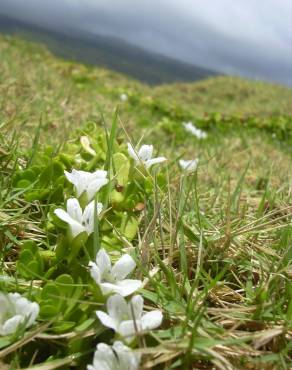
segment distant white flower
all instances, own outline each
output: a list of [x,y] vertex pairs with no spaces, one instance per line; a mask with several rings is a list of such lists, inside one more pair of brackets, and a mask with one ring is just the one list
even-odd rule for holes
[[148,330],[152,330],[160,326],[162,322],[163,316],[161,310],[154,310],[143,314],[143,308],[144,302],[142,296],[136,295],[128,302],[121,296],[118,294],[109,297],[107,301],[107,313],[100,311],[96,311],[96,313],[103,325],[112,329],[123,337],[126,341],[131,341],[137,332],[144,332]]
[[[67,212],[62,209],[58,208],[54,212],[58,217],[69,225],[73,238],[75,237],[84,231],[86,231],[89,236],[94,230],[94,201],[90,202],[85,208],[83,212],[78,200],[75,198],[71,198],[67,200]],[[101,213],[103,207],[101,203],[97,203],[97,216]]]
[[112,347],[104,343],[99,343],[95,352],[93,361],[93,365],[88,365],[86,370],[138,370],[139,366],[141,355],[133,351],[133,350],[126,346],[120,341],[115,341]]
[[29,300],[17,293],[11,293],[5,294],[0,291],[0,335],[3,336],[9,335],[14,333],[20,325],[24,325],[26,329],[27,328],[33,325],[39,313],[39,307],[38,303],[34,302],[30,302]]
[[207,137],[207,133],[198,128],[194,126],[192,122],[183,122],[183,126],[185,127],[186,131],[197,137],[199,139],[205,139]]
[[152,165],[156,164],[161,163],[167,160],[165,157],[162,157],[152,158],[153,152],[153,145],[142,145],[138,152],[135,151],[135,150],[129,142],[128,144],[128,152],[131,158],[132,157],[136,162],[137,163],[142,163],[144,164],[146,168],[150,168]]
[[89,262],[90,272],[92,277],[100,287],[103,294],[118,293],[122,296],[127,296],[131,294],[141,287],[142,283],[140,280],[128,279],[124,279],[136,268],[136,263],[130,255],[124,254],[112,267],[110,258],[105,249],[101,249],[97,254],[95,262]]
[[102,187],[108,183],[107,175],[107,171],[102,170],[98,170],[93,173],[88,172],[84,171],[80,171],[73,169],[71,173],[64,170],[65,175],[69,182],[71,182],[75,187],[77,198],[79,198],[85,191],[87,198],[88,202],[92,200],[96,194],[100,189]]
[[122,93],[121,95],[120,93],[120,99],[122,102],[126,102],[128,99],[128,95],[126,93]]
[[179,164],[181,168],[182,169],[189,172],[195,171],[198,165],[199,159],[197,158],[198,159],[189,160],[185,160],[181,159],[179,160]]

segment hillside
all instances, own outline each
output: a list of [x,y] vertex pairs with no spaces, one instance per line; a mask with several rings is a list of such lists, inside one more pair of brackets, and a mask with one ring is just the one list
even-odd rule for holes
[[285,370],[291,369],[292,269],[292,206],[291,195],[292,119],[291,110],[292,90],[274,85],[228,77],[217,77],[194,83],[178,83],[151,87],[116,72],[58,59],[43,47],[14,37],[0,36],[0,281],[0,368],[35,370],[57,369],[72,370],[128,369]]
[[[102,68],[96,68],[57,59],[44,48],[32,43],[16,38],[1,36],[0,41],[1,64],[0,85],[0,91],[2,98],[2,108],[0,114],[2,121],[2,126],[14,126],[23,125],[34,130],[42,115],[44,134],[47,130],[49,139],[54,138],[49,133],[60,127],[58,138],[62,137],[74,127],[89,119],[99,120],[101,109],[104,115],[110,114],[116,105],[122,105],[121,115],[131,127],[146,125],[152,121],[157,122],[164,118],[184,120],[195,120],[215,113],[230,116],[247,116],[251,114],[267,117],[271,115],[291,115],[292,89],[266,83],[244,80],[233,77],[217,77],[194,83],[179,83],[154,87],[142,84],[121,74]],[[128,93],[129,101],[125,104],[121,104],[119,97],[123,93]]]
[[53,52],[60,57],[95,66],[104,67],[123,73],[149,84],[157,84],[178,81],[196,81],[216,74],[216,72],[197,66],[192,65],[155,53],[143,49],[143,45],[139,47],[130,44],[118,38],[90,34],[83,32],[76,33],[72,32],[67,34],[56,30],[51,30],[8,17],[0,16],[0,32],[19,36],[27,39],[44,43]]
[[158,86],[153,93],[153,97],[166,100],[171,103],[174,103],[186,109],[191,109],[199,115],[205,112],[221,112],[222,114],[257,115],[264,116],[273,115],[288,114],[292,115],[292,89],[279,85],[257,81],[248,80],[230,76],[221,76],[194,83],[178,83],[174,85],[168,85]]

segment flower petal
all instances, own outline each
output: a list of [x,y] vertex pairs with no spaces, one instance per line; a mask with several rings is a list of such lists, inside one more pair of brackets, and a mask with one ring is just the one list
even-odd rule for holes
[[140,320],[142,316],[144,303],[143,297],[140,295],[135,295],[128,304],[129,316],[134,320]]
[[150,159],[145,162],[145,164],[146,168],[150,168],[152,165],[161,163],[167,160],[167,158],[163,157],[158,157],[156,158]]
[[[85,207],[82,218],[82,222],[86,230],[89,235],[94,232],[94,201],[92,201]],[[101,203],[97,203],[97,215],[99,215],[102,210],[102,206],[103,207]]]
[[64,171],[65,175],[69,182],[71,182],[75,187],[77,197],[78,197],[82,194],[85,189],[85,185],[84,181],[81,176],[79,171],[73,169],[71,173]]
[[60,208],[54,210],[54,214],[63,221],[70,225],[72,223],[76,223],[76,222],[67,212]]
[[117,328],[120,323],[124,320],[128,318],[129,319],[130,318],[128,314],[128,306],[126,301],[121,295],[117,294],[114,295],[109,297],[107,301],[107,311],[108,313],[115,323],[116,327]]
[[122,280],[126,277],[135,269],[136,265],[135,261],[133,259],[130,255],[126,254],[124,254],[115,264],[112,269],[112,273],[116,280]]
[[99,250],[96,256],[96,263],[100,271],[101,277],[101,279],[108,274],[112,273],[111,272],[111,261],[109,256],[107,253],[104,248],[103,248]]
[[27,315],[26,313],[26,317],[28,317],[28,321],[26,325],[28,327],[32,326],[35,322],[37,317],[39,314],[40,308],[37,302],[32,302],[29,309]]
[[126,346],[121,342],[120,341],[116,341],[113,345],[113,349],[117,355],[120,366],[122,369],[133,370],[138,370],[140,362],[141,356],[139,353],[135,352],[130,348]]
[[179,160],[179,164],[182,169],[188,171],[192,171],[196,170],[199,161],[198,157],[197,159],[191,160],[182,160],[184,159]]
[[100,269],[97,265],[97,264],[91,261],[90,261],[88,265],[90,269],[90,274],[93,279],[94,279],[97,284],[100,284],[101,280],[101,274]]
[[106,178],[107,176],[107,171],[103,170],[96,170],[93,174],[92,172],[93,178],[93,179],[102,178]]
[[138,321],[129,320],[125,320],[119,325],[118,332],[124,339],[127,342],[131,342],[136,334],[141,331],[141,323]]
[[151,159],[152,158],[153,150],[153,145],[142,145],[138,153],[139,158],[143,161],[147,161]]
[[103,295],[107,295],[111,293],[116,293],[120,294],[121,292],[121,290],[116,284],[104,282],[100,282],[99,285],[101,290],[103,294]]
[[96,314],[99,319],[103,325],[112,329],[116,331],[117,330],[117,326],[115,320],[109,316],[109,315],[102,311],[96,311]]
[[143,331],[147,330],[151,330],[156,328],[160,326],[162,322],[163,318],[162,312],[159,310],[153,310],[155,311],[151,311],[143,315],[141,320],[142,328]]
[[142,285],[142,281],[138,280],[130,279],[124,279],[126,280],[118,281],[116,284],[116,291],[121,295],[124,297],[130,295],[140,288]]
[[101,289],[103,294],[106,295],[110,293],[117,293],[124,297],[130,295],[140,288],[142,286],[142,282],[138,280],[124,279],[126,280],[120,281],[119,281],[115,284],[112,283],[102,282],[99,285]]
[[66,212],[62,209],[55,209],[54,212],[57,216],[59,218],[63,221],[69,224],[70,228],[73,238],[85,230],[81,223],[79,223],[75,220]]
[[37,302],[30,302],[29,300],[24,297],[20,296],[14,301],[14,305],[16,314],[22,315],[26,321],[26,327],[29,327],[33,325],[39,313],[40,308]]
[[1,292],[0,293],[0,316],[1,318],[6,316],[6,313],[10,310],[11,306],[11,304],[7,295]]
[[76,179],[76,175],[75,177],[72,170],[72,173],[69,172],[65,170],[64,173],[66,177],[69,182],[75,185]]
[[21,315],[19,314],[12,317],[5,321],[1,329],[1,335],[9,335],[14,333],[17,329],[24,321],[26,319]]
[[67,212],[71,218],[72,218],[76,221],[81,224],[82,222],[82,210],[78,201],[76,198],[71,198],[67,200]]
[[97,350],[96,350],[94,355],[93,366],[94,370],[111,370],[118,369],[118,366],[115,354],[110,346],[104,343],[99,343],[97,346]]
[[102,187],[108,183],[108,179],[104,178],[98,178],[94,180],[89,184],[88,185],[86,190],[87,196],[87,200],[90,201],[93,199],[95,195],[101,188]]
[[133,158],[136,162],[139,161],[139,158],[135,150],[131,144],[129,143],[127,143],[128,149],[128,154],[129,154],[131,158]]

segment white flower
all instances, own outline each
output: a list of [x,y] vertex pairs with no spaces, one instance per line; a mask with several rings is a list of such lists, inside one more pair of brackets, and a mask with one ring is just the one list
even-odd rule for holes
[[123,102],[126,102],[128,99],[128,95],[124,93],[123,92],[120,96],[120,100]]
[[161,325],[163,317],[161,310],[154,310],[143,314],[143,308],[144,302],[142,296],[136,294],[128,303],[123,297],[118,294],[114,295],[109,297],[107,301],[107,313],[100,311],[96,311],[96,313],[103,325],[112,329],[123,337],[128,341],[131,341],[137,332],[143,332],[154,329]]
[[90,272],[92,277],[101,288],[103,294],[118,293],[123,296],[127,296],[131,294],[141,287],[142,283],[140,280],[129,279],[125,279],[134,269],[136,265],[135,261],[133,259],[129,254],[125,254],[115,263],[113,267],[111,265],[111,261],[109,256],[103,248],[97,254],[95,262],[89,262]]
[[142,145],[138,152],[135,151],[135,150],[129,142],[128,144],[128,152],[130,156],[131,157],[137,162],[135,163],[140,163],[144,164],[146,168],[150,168],[152,165],[156,164],[161,163],[167,160],[165,157],[162,157],[152,158],[153,152],[153,145]]
[[[76,198],[71,198],[67,200],[67,212],[62,209],[56,209],[54,212],[58,217],[69,225],[73,238],[80,234],[81,232],[86,231],[89,236],[94,230],[94,201],[90,202],[85,208],[83,212],[79,203]],[[102,204],[97,202],[97,215],[99,215],[102,210]]]
[[9,335],[14,333],[20,325],[24,325],[27,328],[33,325],[39,313],[39,305],[35,302],[31,302],[17,293],[11,293],[5,294],[0,291],[0,335],[4,336]]
[[92,200],[96,194],[100,189],[102,187],[108,183],[107,175],[107,171],[102,170],[98,170],[93,173],[88,172],[84,171],[80,171],[73,169],[71,173],[64,170],[65,175],[69,182],[71,182],[75,187],[77,198],[79,198],[85,191],[87,198],[88,202]]
[[190,160],[186,160],[180,159],[179,162],[180,167],[184,170],[190,172],[195,171],[198,165],[199,160],[198,158],[196,159]]
[[191,123],[193,122],[183,122],[183,126],[185,127],[186,131],[197,137],[199,139],[205,139],[207,137],[207,133],[196,127]]
[[139,366],[141,355],[136,353],[119,341],[115,341],[112,347],[104,343],[99,343],[95,352],[93,361],[93,365],[88,365],[86,370],[138,370]]

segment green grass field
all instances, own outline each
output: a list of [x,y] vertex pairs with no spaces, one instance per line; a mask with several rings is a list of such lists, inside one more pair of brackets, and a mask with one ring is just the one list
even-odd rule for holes
[[[92,360],[97,343],[113,344],[115,340],[123,340],[140,358],[140,369],[290,369],[292,365],[292,271],[291,267],[292,249],[292,178],[291,174],[292,136],[292,90],[276,85],[224,76],[190,84],[182,83],[150,87],[108,70],[89,67],[57,59],[39,45],[15,38],[0,36],[0,43],[0,251],[1,255],[0,296],[0,369],[86,369]],[[144,297],[144,311],[160,310],[163,315],[162,325],[152,330],[139,331],[134,318],[135,338],[131,340],[108,328],[96,317],[95,310],[107,311],[107,296],[91,276],[88,264],[102,248],[106,250],[114,264],[123,254],[129,254],[137,265],[129,278],[142,281],[142,286],[135,293]],[[77,195],[83,210],[87,203],[84,194],[79,197],[63,173],[74,169],[92,172],[98,169],[107,171],[108,183],[101,188],[93,200],[104,205],[100,215],[94,212],[92,233],[82,232],[74,238],[67,225],[53,211],[66,208],[67,200]],[[5,323],[12,313],[4,298],[10,292],[17,292],[39,305],[40,311],[33,325],[23,322],[11,333],[6,334]],[[144,144],[153,144],[155,157],[164,156],[168,160],[149,168],[131,157],[127,149],[128,141],[137,149]],[[183,122],[189,121],[208,134],[205,139],[199,139],[184,130]],[[196,171],[184,171],[178,166],[179,159],[199,159]],[[120,100],[121,94],[127,94],[127,101]],[[120,370],[137,368],[120,365]],[[82,227],[89,221],[84,218]]]

